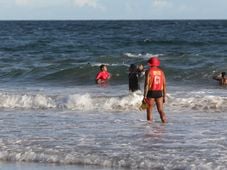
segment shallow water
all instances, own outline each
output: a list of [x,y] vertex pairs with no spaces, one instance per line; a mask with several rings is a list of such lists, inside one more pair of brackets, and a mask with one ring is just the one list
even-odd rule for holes
[[87,170],[91,169],[98,170],[111,170],[108,168],[103,168],[95,166],[77,165],[67,165],[53,164],[35,163],[31,163],[21,162],[17,163],[9,162],[1,162],[0,164],[0,168],[4,170],[32,170],[30,169],[37,170],[71,170]]
[[203,113],[195,111],[191,112],[173,112],[167,109],[168,124],[161,124],[156,110],[154,114],[155,120],[152,124],[145,121],[145,112],[133,111],[116,112],[64,111],[21,111],[16,113],[13,111],[5,111],[1,113],[1,139],[0,144],[1,148],[0,159],[5,161],[53,163],[68,164],[96,165],[101,167],[116,168],[120,167],[134,169],[140,168],[145,169],[149,168],[160,169],[172,169],[176,168],[185,169],[193,169],[197,168],[214,169],[226,168],[225,164],[226,156],[226,124],[227,118],[225,113]]

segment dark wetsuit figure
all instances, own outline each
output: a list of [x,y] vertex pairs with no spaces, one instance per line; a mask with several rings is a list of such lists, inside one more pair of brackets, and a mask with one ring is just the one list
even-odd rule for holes
[[131,72],[133,73],[129,73],[128,77],[129,81],[129,90],[133,92],[139,90],[138,76],[137,72]]
[[131,64],[129,69],[130,73],[128,74],[129,86],[129,90],[133,92],[138,90],[140,89],[139,85],[139,81],[137,69],[136,65],[132,64]]

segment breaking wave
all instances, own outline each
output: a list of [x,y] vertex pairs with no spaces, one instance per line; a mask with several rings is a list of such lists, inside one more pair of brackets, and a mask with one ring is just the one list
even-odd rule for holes
[[[131,93],[127,95],[117,96],[96,96],[88,93],[82,94],[71,94],[67,95],[57,94],[41,94],[43,93],[32,94],[28,93],[24,94],[18,94],[6,93],[0,92],[0,108],[19,109],[62,109],[86,111],[93,110],[118,111],[138,110],[142,100],[143,96],[142,92],[138,91],[137,93]],[[210,112],[221,112],[227,110],[227,97],[223,96],[217,96],[209,94],[198,95],[182,96],[177,96],[174,94],[168,94],[167,98],[166,107],[168,109],[177,111],[186,110],[194,110]]]

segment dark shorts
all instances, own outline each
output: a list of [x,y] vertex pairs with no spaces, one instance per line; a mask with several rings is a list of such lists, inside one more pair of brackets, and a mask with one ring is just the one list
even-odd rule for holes
[[163,91],[148,91],[147,96],[147,98],[158,98],[163,97]]

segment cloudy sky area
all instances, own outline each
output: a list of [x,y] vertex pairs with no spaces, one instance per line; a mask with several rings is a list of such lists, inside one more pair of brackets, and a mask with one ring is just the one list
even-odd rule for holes
[[227,0],[0,0],[0,20],[51,20],[49,19],[61,20],[70,19],[68,20],[89,19],[227,19]]

